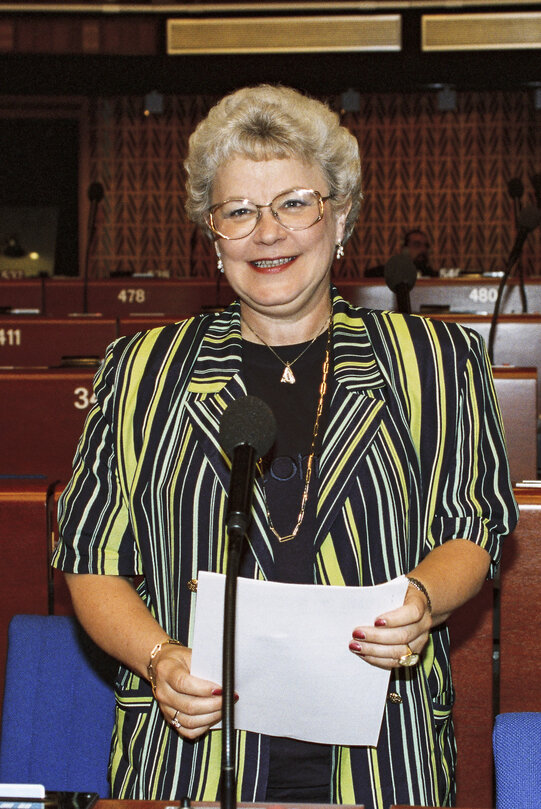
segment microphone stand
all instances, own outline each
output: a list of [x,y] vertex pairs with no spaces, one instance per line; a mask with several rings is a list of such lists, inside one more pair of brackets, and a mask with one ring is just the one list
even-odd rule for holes
[[[519,219],[519,231],[503,272],[500,282],[491,322],[488,340],[488,353],[491,363],[494,364],[493,352],[496,326],[503,294],[504,288],[514,266],[518,261],[522,253],[528,234],[538,226],[541,218],[541,210],[532,207],[522,209]],[[523,305],[523,312],[527,310],[525,290],[521,292]]]
[[502,275],[499,286],[491,322],[488,340],[488,353],[491,364],[494,364],[494,345],[496,326],[499,314],[501,302],[505,286],[513,268],[519,259],[522,251],[523,243],[520,250],[512,251]]
[[236,809],[236,761],[234,707],[235,630],[236,620],[236,604],[237,582],[243,537],[243,533],[237,530],[229,531],[228,554],[225,583],[222,666],[223,708],[222,728],[221,789],[221,809]]
[[230,502],[230,510],[227,516],[228,540],[228,554],[225,583],[222,664],[223,713],[222,724],[221,793],[221,809],[236,809],[236,755],[234,709],[234,692],[236,602],[237,584],[243,540],[249,523],[251,496],[253,485],[255,465],[257,460],[256,450],[252,446],[245,444],[235,448],[234,469],[236,479],[231,481]]
[[95,233],[96,219],[98,206],[104,194],[103,187],[100,182],[93,182],[88,189],[88,196],[90,203],[89,213],[87,227],[87,239],[83,272],[83,313],[88,314],[88,280],[90,256]]

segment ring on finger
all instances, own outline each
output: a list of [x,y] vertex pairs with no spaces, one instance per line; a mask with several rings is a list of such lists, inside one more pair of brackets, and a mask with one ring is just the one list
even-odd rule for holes
[[413,666],[417,664],[419,660],[419,654],[414,653],[411,649],[409,645],[406,644],[407,653],[403,655],[399,658],[398,662],[400,666],[409,667]]
[[171,721],[171,725],[176,729],[181,729],[182,725],[181,724],[177,718],[177,716],[179,712],[177,709]]

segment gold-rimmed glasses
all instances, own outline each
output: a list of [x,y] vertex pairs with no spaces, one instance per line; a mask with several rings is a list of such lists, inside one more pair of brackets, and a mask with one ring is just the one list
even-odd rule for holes
[[288,230],[304,230],[314,225],[323,218],[324,204],[333,195],[323,196],[315,189],[294,188],[277,194],[271,202],[259,205],[246,198],[232,198],[216,204],[208,208],[206,220],[209,227],[217,235],[225,239],[232,240],[244,238],[253,232],[261,218],[263,208],[269,208],[276,221]]

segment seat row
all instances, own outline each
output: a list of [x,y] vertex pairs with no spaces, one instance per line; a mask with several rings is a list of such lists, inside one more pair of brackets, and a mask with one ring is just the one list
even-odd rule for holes
[[[85,417],[94,401],[93,388],[94,367],[31,368],[14,370],[0,370],[0,429],[2,437],[2,451],[0,455],[0,475],[21,475],[38,474],[66,483],[70,476],[72,462],[77,442],[82,432]],[[496,388],[503,416],[513,481],[532,480],[537,476],[537,369],[498,367],[494,369]]]
[[[541,598],[541,579],[537,574],[540,556],[539,537],[541,530],[541,490],[518,488],[515,492],[520,508],[520,520],[513,534],[505,542],[500,579],[495,583],[487,581],[476,598],[454,614],[449,622],[452,640],[452,661],[456,700],[454,713],[458,744],[458,806],[488,807],[493,805],[492,789],[493,773],[491,738],[495,714],[500,712],[541,711],[541,693],[535,687],[539,672],[540,639],[536,630],[538,609]],[[57,535],[55,512],[60,489],[44,480],[0,480],[0,522],[2,526],[3,586],[0,614],[0,673],[4,672],[8,623],[14,614],[23,613],[67,615],[72,613],[71,603],[62,576],[50,568],[49,561]],[[0,681],[0,695],[4,685]]]

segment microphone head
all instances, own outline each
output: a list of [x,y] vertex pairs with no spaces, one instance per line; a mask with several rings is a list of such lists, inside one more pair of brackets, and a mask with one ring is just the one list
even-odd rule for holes
[[541,210],[533,205],[528,205],[521,209],[517,217],[517,224],[519,228],[528,232],[533,230],[541,223]]
[[509,195],[513,198],[519,198],[523,196],[524,190],[524,186],[522,180],[518,177],[514,177],[509,180],[507,186]]
[[415,284],[417,276],[417,269],[411,258],[405,254],[398,254],[391,257],[385,265],[384,272],[384,276],[388,287],[395,293],[398,286],[404,284],[408,290],[411,290]]
[[258,457],[264,456],[268,451],[274,442],[276,434],[276,423],[274,415],[266,403],[257,397],[250,395],[232,401],[221,418],[219,433],[221,445],[230,458],[238,445],[246,444],[254,448]]
[[91,201],[100,202],[104,195],[104,189],[103,185],[99,182],[94,182],[90,184],[87,192],[88,198]]

